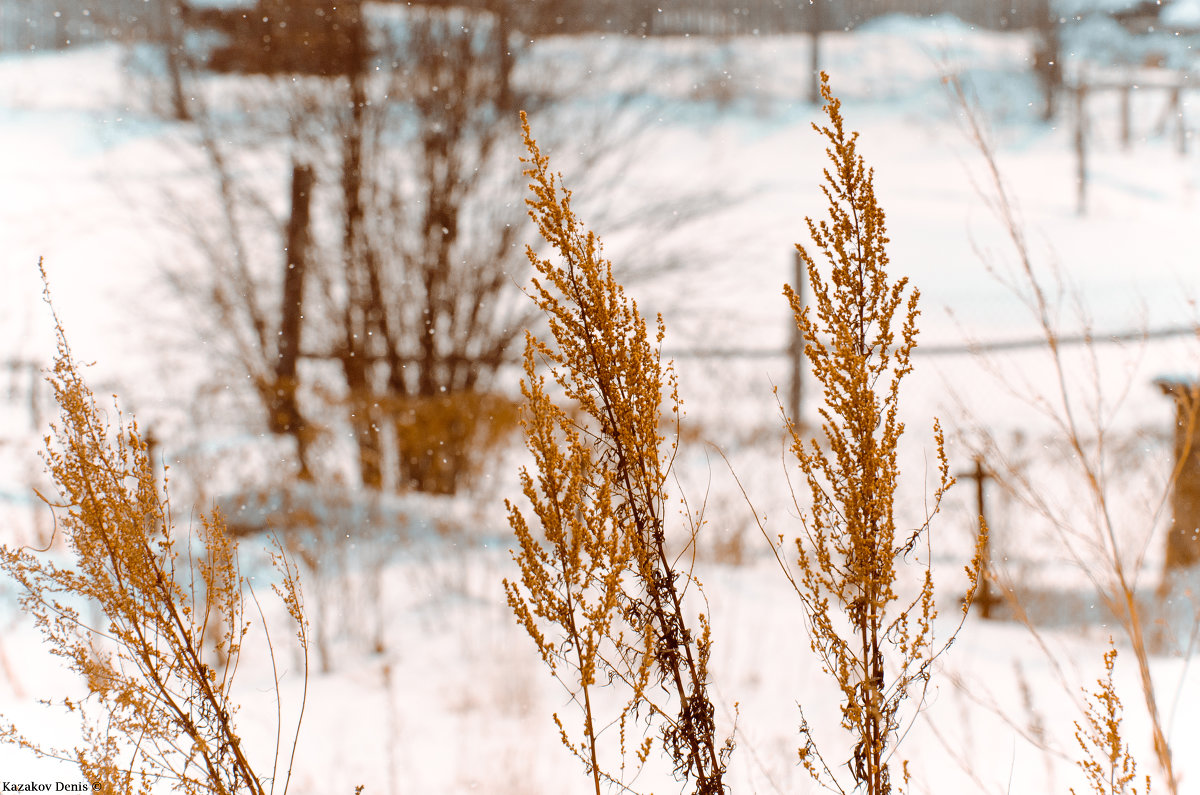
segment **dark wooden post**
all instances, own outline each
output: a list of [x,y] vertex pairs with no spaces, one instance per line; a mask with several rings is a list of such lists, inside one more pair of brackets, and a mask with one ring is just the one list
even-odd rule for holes
[[1194,379],[1160,378],[1154,382],[1164,393],[1174,398],[1175,410],[1174,451],[1175,461],[1172,495],[1172,523],[1168,533],[1164,560],[1163,585],[1167,586],[1172,573],[1200,564],[1200,382]]
[[636,16],[636,23],[631,33],[638,35],[643,38],[652,35],[654,20],[657,9],[657,4],[648,0],[642,0],[637,7]]
[[1176,145],[1178,154],[1182,156],[1186,154],[1187,145],[1186,134],[1186,125],[1181,97],[1182,89],[1177,85],[1172,88],[1171,97],[1171,106],[1174,111],[1176,124],[1175,128],[1176,138]]
[[160,472],[159,461],[159,456],[161,447],[161,443],[153,428],[148,428],[145,433],[143,439],[146,446],[146,452],[151,469],[156,478],[162,477],[165,473],[165,465]]
[[303,287],[307,266],[307,247],[309,235],[311,192],[315,180],[312,168],[306,164],[293,164],[291,195],[291,212],[286,232],[285,256],[286,262],[283,286],[281,327],[276,373],[280,377],[295,378],[299,352],[302,312]]
[[1131,100],[1132,86],[1127,83],[1122,86],[1120,90],[1120,133],[1121,145],[1123,149],[1129,149],[1131,141]]
[[808,101],[813,104],[819,103],[821,99],[820,92],[820,65],[819,42],[823,21],[821,4],[825,0],[810,0],[808,18],[808,27],[810,38],[810,79],[808,97]]
[[517,109],[512,95],[511,76],[514,60],[512,51],[511,10],[508,0],[489,0],[489,7],[494,16],[496,57],[497,83],[496,104],[502,114],[513,114]]
[[273,432],[291,434],[297,443],[301,480],[307,480],[311,477],[307,464],[306,426],[296,403],[297,379],[297,363],[299,358],[302,324],[304,283],[307,267],[307,249],[309,236],[311,191],[315,180],[312,168],[305,164],[294,164],[292,176],[292,207],[286,233],[285,268],[281,306],[281,319],[275,371],[275,389],[270,424]]
[[1086,214],[1087,168],[1086,163],[1086,138],[1087,132],[1086,103],[1087,86],[1082,82],[1075,86],[1074,141],[1076,156],[1076,162],[1077,214],[1082,215]]
[[35,362],[31,361],[26,363],[29,377],[29,405],[31,428],[40,433],[43,425],[43,420],[40,393],[43,383],[41,367]]
[[[70,38],[67,13],[60,11],[54,14],[54,41],[53,48],[58,50],[65,49],[70,45]],[[82,29],[80,33],[82,36]]]
[[[977,593],[973,603],[979,606],[981,618],[988,619],[992,618],[992,608],[1000,600],[992,591],[990,573],[990,541],[985,541],[983,549],[981,574]],[[993,476],[985,468],[982,456],[976,455],[972,469],[966,472],[960,472],[955,476],[975,481],[978,518],[978,533],[983,536],[987,527],[985,497],[985,481]]]
[[1044,97],[1042,115],[1042,120],[1047,123],[1053,118],[1056,108],[1056,98],[1062,87],[1062,71],[1060,61],[1059,17],[1052,7],[1049,0],[1039,0],[1036,15],[1037,44],[1035,45],[1034,68],[1042,88]]
[[[789,417],[798,427],[801,422],[803,375],[805,367],[805,338],[793,316],[790,323],[791,339],[790,344],[791,364],[791,377],[789,386],[788,407]],[[799,251],[794,251],[794,271],[792,287],[803,304],[805,293],[806,274],[804,263]]]
[[170,86],[172,107],[175,121],[187,122],[193,120],[188,98],[184,86],[184,74],[188,66],[186,62],[187,54],[184,42],[186,29],[186,15],[188,8],[184,2],[170,2],[166,7],[163,26],[160,30]]

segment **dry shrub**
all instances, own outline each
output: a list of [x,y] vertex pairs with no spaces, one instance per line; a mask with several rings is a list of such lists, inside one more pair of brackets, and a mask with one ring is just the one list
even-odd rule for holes
[[[604,780],[628,790],[625,778],[600,767],[599,727],[618,725],[623,761],[628,717],[645,711],[661,723],[664,749],[681,780],[694,782],[695,793],[725,793],[725,767],[733,742],[717,745],[708,687],[709,629],[705,615],[698,615],[699,637],[691,632],[681,596],[695,579],[664,550],[663,521],[667,482],[680,437],[677,430],[669,448],[661,428],[664,413],[679,427],[679,403],[674,373],[662,364],[658,352],[665,334],[660,317],[653,342],[644,319],[616,281],[595,235],[585,230],[526,128],[531,215],[560,262],[529,256],[537,271],[532,295],[549,320],[553,343],[527,336],[525,360],[526,442],[535,466],[522,472],[523,490],[542,533],[537,538],[528,515],[510,504],[510,520],[519,544],[520,583],[505,582],[509,602],[547,664],[583,711],[584,741],[574,744],[556,715],[564,743],[586,764],[598,794]],[[951,483],[941,428],[934,422],[938,471],[931,512],[915,530],[899,533],[892,510],[899,474],[898,391],[917,341],[917,292],[887,278],[886,228],[868,171],[840,114],[840,104],[823,79],[828,125],[815,128],[828,139],[831,167],[825,171],[829,220],[808,227],[831,271],[828,278],[803,246],[799,246],[816,305],[805,308],[792,288],[784,288],[827,403],[822,410],[824,441],[802,439],[800,426],[788,419],[791,448],[810,493],[811,505],[794,504],[805,526],[789,545],[760,526],[802,605],[812,648],[841,691],[841,724],[856,742],[848,766],[853,783],[846,787],[821,756],[805,722],[800,759],[814,779],[836,791],[892,792],[889,760],[902,732],[900,706],[909,699],[921,700],[934,662],[960,630],[983,566],[984,532],[966,572],[972,586],[949,640],[935,640],[930,522]],[[632,695],[616,721],[606,724],[596,712],[594,692],[605,680],[625,685]],[[900,593],[898,566],[917,557],[924,575],[913,593]],[[679,704],[675,715],[653,697],[659,687]],[[690,521],[692,555],[704,510]],[[649,737],[635,752],[643,764],[651,751]],[[557,405],[552,390],[574,408]]]
[[[0,568],[22,588],[21,606],[32,616],[50,649],[87,683],[83,699],[64,697],[56,703],[79,718],[83,744],[72,750],[48,747],[21,734],[14,725],[0,723],[0,738],[44,756],[75,762],[93,787],[107,793],[147,793],[168,787],[177,792],[214,794],[286,792],[291,773],[291,758],[277,744],[270,772],[259,769],[262,757],[251,757],[237,730],[233,681],[249,627],[236,547],[219,514],[204,518],[192,537],[176,532],[165,492],[160,492],[144,439],[134,421],[109,422],[85,382],[55,315],[59,349],[50,379],[61,416],[46,440],[45,462],[59,493],[57,499],[43,498],[53,509],[65,545],[67,562],[45,549],[0,547]],[[276,592],[293,620],[307,660],[307,625],[295,570],[285,556],[273,558],[282,578]],[[106,625],[101,627],[80,617],[86,603],[97,605]],[[207,637],[216,638],[212,649],[204,645]]]
[[400,486],[435,494],[452,494],[478,474],[507,442],[520,423],[519,403],[495,392],[457,391],[430,397],[397,398],[385,404],[394,421]]
[[[971,583],[957,628],[945,642],[936,641],[930,522],[952,482],[940,425],[933,421],[938,472],[930,513],[916,529],[899,534],[893,511],[900,474],[897,451],[904,424],[898,420],[899,388],[912,367],[910,357],[916,345],[919,293],[903,279],[889,280],[885,216],[874,195],[873,176],[856,149],[857,133],[847,132],[838,101],[823,72],[821,90],[828,123],[813,128],[827,140],[829,162],[822,188],[829,206],[827,221],[807,220],[809,233],[829,271],[827,277],[808,248],[796,246],[806,268],[813,305],[807,307],[791,286],[785,287],[815,380],[821,385],[826,404],[820,410],[823,440],[805,439],[794,419],[787,419],[792,451],[810,495],[807,506],[794,501],[804,529],[785,549],[784,536],[765,533],[783,572],[801,600],[812,649],[841,692],[841,725],[853,737],[854,749],[847,763],[853,784],[844,788],[818,749],[802,711],[800,760],[814,779],[840,791],[851,789],[877,795],[893,791],[889,761],[901,734],[901,705],[911,697],[921,701],[935,659],[950,645],[962,624],[981,573],[986,532],[982,532],[967,575]],[[915,557],[925,570],[914,593],[902,593],[898,583],[898,564]]]
[[[704,615],[693,616],[684,608],[686,591],[700,584],[666,549],[665,527],[669,474],[678,441],[669,444],[660,429],[665,414],[677,428],[680,414],[674,372],[660,360],[659,350],[665,333],[660,317],[652,339],[643,316],[615,279],[595,234],[586,230],[572,210],[570,198],[524,125],[531,196],[526,202],[543,238],[555,252],[555,261],[527,252],[536,273],[531,295],[550,323],[551,341],[527,335],[524,379],[526,444],[535,461],[520,477],[533,516],[509,503],[510,521],[521,549],[513,554],[522,574],[519,582],[504,582],[509,603],[545,662],[583,710],[583,742],[570,740],[559,716],[554,716],[565,745],[587,766],[597,795],[606,781],[628,790],[624,775],[627,731],[638,720],[658,728],[663,750],[680,781],[691,782],[697,795],[725,793],[723,778],[733,740],[716,740],[715,711],[708,691],[709,627]],[[604,682],[621,683],[629,698],[614,721],[599,716],[593,694]],[[620,771],[601,768],[600,732],[615,726],[619,730]],[[538,365],[548,368],[554,387],[574,409],[558,406]],[[647,761],[654,737],[646,736],[634,751],[640,765]]]

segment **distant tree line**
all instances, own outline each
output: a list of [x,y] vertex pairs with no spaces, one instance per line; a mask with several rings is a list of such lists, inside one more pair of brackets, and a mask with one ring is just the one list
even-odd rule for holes
[[[897,13],[921,16],[952,14],[970,24],[992,29],[1028,29],[1040,25],[1050,0],[1012,0],[1003,4],[988,0],[814,0],[633,0],[415,0],[414,5],[474,8],[500,14],[527,35],[579,34],[601,32],[635,35],[724,35],[810,32],[815,25],[822,31],[848,30],[882,15]],[[244,9],[190,8],[186,0],[0,0],[0,51],[57,49],[93,41],[162,38],[174,18],[185,16],[233,28],[240,19],[246,28],[270,20],[298,20],[309,35],[325,36],[318,23],[331,24],[342,10],[357,3],[338,4],[335,9],[317,0],[244,0]],[[312,12],[318,8],[325,12],[319,17]]]

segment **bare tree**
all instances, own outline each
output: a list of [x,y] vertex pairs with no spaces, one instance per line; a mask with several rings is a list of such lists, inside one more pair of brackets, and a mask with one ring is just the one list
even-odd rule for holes
[[[506,54],[494,40],[502,30],[493,17],[465,25],[451,13],[412,14],[402,27],[384,29],[382,52],[395,53],[389,82],[372,81],[366,69],[347,78],[348,102],[334,95],[338,199],[342,230],[340,250],[324,257],[323,275],[329,287],[322,314],[330,326],[331,349],[312,350],[312,356],[337,360],[349,395],[363,485],[384,487],[384,436],[392,437],[398,487],[441,493],[453,493],[470,466],[471,448],[489,434],[484,425],[506,424],[504,403],[488,393],[513,339],[523,331],[525,309],[510,299],[524,262],[516,243],[519,209],[499,200],[507,192],[515,196],[519,186],[515,150],[517,128],[500,103],[513,101],[504,87]],[[398,141],[390,131],[403,125],[412,131]]]
[[[206,298],[219,321],[214,330],[250,383],[271,431],[294,439],[299,474],[309,475],[317,440],[353,439],[358,477],[364,487],[454,493],[516,422],[517,406],[497,390],[497,374],[510,363],[512,342],[535,320],[520,291],[530,268],[523,249],[525,230],[516,107],[547,120],[570,91],[529,78],[513,80],[519,18],[505,1],[494,0],[491,9],[378,8],[369,21],[355,4],[339,6],[340,45],[322,50],[336,61],[295,73],[226,82],[194,103],[207,174],[216,190],[218,216],[200,222],[188,208],[193,238],[213,277]],[[596,169],[596,162],[622,156],[632,95],[598,110],[581,168],[586,173],[621,173],[620,167]],[[718,202],[688,201],[655,208],[679,222]],[[289,167],[294,175],[290,218],[280,218],[277,180]],[[645,215],[624,206],[608,226],[645,222]],[[277,230],[279,244],[262,245],[263,230]],[[258,56],[226,56],[267,70]],[[578,108],[572,108],[571,138],[580,136]],[[318,416],[340,429],[326,435]]]
[[[474,447],[494,440],[515,423],[515,405],[490,391],[513,339],[523,331],[529,313],[516,288],[527,265],[517,242],[522,208],[502,197],[520,195],[516,97],[510,84],[513,56],[506,13],[418,10],[370,29],[355,2],[341,10],[339,46],[319,49],[330,60],[305,70],[321,77],[272,78],[243,97],[234,114],[196,102],[201,142],[221,211],[215,224],[189,217],[192,237],[211,266],[212,284],[204,302],[215,308],[220,332],[263,407],[270,431],[294,438],[300,477],[311,476],[310,445],[321,429],[311,416],[318,404],[303,382],[305,369],[340,383],[363,486],[453,493],[474,464]],[[247,154],[282,149],[293,152],[292,204],[287,221],[272,216],[269,199],[253,183]],[[250,244],[250,229],[263,224],[281,231],[283,262]],[[268,56],[224,53],[222,65],[239,62],[248,70],[270,72]],[[294,66],[281,41],[275,42],[280,69]]]

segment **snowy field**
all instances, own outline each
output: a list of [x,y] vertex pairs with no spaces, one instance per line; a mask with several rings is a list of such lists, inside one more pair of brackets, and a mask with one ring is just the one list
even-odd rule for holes
[[[932,465],[932,417],[944,423],[953,471],[965,471],[981,446],[1036,484],[1053,512],[1078,520],[1064,532],[1012,493],[988,493],[997,567],[1018,586],[1067,589],[1092,609],[1098,541],[1076,454],[1064,447],[1058,377],[1044,346],[978,355],[959,350],[971,343],[1037,338],[1040,332],[1006,227],[989,208],[996,194],[948,80],[958,78],[983,119],[1057,327],[1067,337],[1091,328],[1100,344],[1064,349],[1065,385],[1090,445],[1102,427],[1119,541],[1146,592],[1156,587],[1169,511],[1161,502],[1171,463],[1172,406],[1152,380],[1197,371],[1200,355],[1194,336],[1105,343],[1106,334],[1200,324],[1196,234],[1200,223],[1200,109],[1192,92],[1181,95],[1189,151],[1178,154],[1163,91],[1135,91],[1131,147],[1120,147],[1116,95],[1092,99],[1087,212],[1079,215],[1070,116],[1043,124],[1028,35],[978,32],[952,19],[887,18],[823,40],[825,68],[875,177],[890,231],[892,269],[922,291],[921,344],[941,352],[918,357],[901,401],[908,432],[901,454],[907,480],[899,496],[900,526],[919,522]],[[541,40],[521,56],[517,81],[557,76],[581,114],[611,105],[626,170],[616,174],[573,175],[570,128],[532,116],[570,184],[608,183],[604,196],[577,194],[582,217],[624,218],[606,247],[614,262],[673,263],[629,288],[646,314],[664,314],[667,354],[676,351],[689,430],[676,470],[690,498],[709,502],[696,572],[705,583],[714,631],[713,683],[724,733],[737,713],[733,792],[816,792],[797,760],[798,703],[828,748],[838,749],[836,692],[809,651],[799,604],[779,573],[727,466],[707,443],[721,445],[772,534],[799,532],[788,490],[773,384],[787,391],[786,357],[699,358],[683,355],[699,349],[783,350],[790,323],[781,285],[792,278],[793,245],[804,240],[804,216],[822,214],[823,144],[810,127],[820,110],[804,101],[809,44],[801,37],[648,40],[600,37]],[[44,536],[51,522],[30,491],[46,484],[36,453],[51,412],[44,390],[30,392],[30,370],[51,362],[54,332],[35,265],[43,257],[58,314],[99,395],[114,394],[157,434],[171,473],[176,516],[187,517],[197,496],[256,484],[271,448],[239,421],[240,384],[225,384],[228,401],[200,401],[227,371],[162,274],[194,260],[184,236],[163,221],[164,195],[202,203],[187,130],[154,114],[155,87],[141,54],[101,45],[57,54],[0,55],[0,365],[0,468],[0,541],[22,544]],[[291,791],[300,795],[366,793],[584,793],[590,781],[560,743],[550,713],[574,726],[575,707],[544,669],[504,602],[501,579],[512,575],[502,498],[518,493],[516,445],[467,494],[454,500],[394,498],[410,520],[395,532],[311,542],[328,561],[304,583],[321,649],[315,656]],[[1080,719],[1081,688],[1093,689],[1109,633],[1118,646],[1117,689],[1126,707],[1126,736],[1143,772],[1157,774],[1137,670],[1119,628],[1095,612],[1047,616],[1037,636],[1019,623],[968,619],[895,758],[909,760],[914,792],[1052,793],[1082,787],[1072,722]],[[37,702],[80,690],[47,655],[8,582],[0,583],[0,713],[32,733],[70,747],[70,722]],[[1171,627],[1151,665],[1185,792],[1200,793],[1200,675],[1191,667],[1187,623]],[[954,488],[934,526],[943,636],[953,628],[975,524],[974,487]],[[269,662],[247,654],[239,719],[248,748],[274,748],[275,709]],[[69,767],[0,747],[0,780],[76,781]],[[282,702],[294,709],[301,685],[291,651],[283,654]],[[682,221],[631,225],[652,197],[656,210],[679,202]],[[653,761],[632,787],[662,793],[679,788]],[[253,543],[245,543],[246,571],[267,577]],[[804,419],[817,418],[811,394]]]

